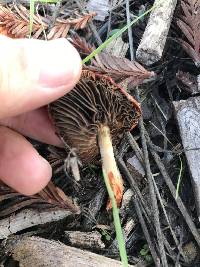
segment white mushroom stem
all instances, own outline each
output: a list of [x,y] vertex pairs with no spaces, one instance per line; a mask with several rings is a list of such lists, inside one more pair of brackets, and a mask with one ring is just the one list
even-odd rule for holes
[[[123,193],[123,182],[115,160],[112,143],[109,127],[105,125],[101,125],[98,134],[98,139],[100,150],[101,157],[102,161],[102,166],[108,178],[116,200],[118,206],[120,205]],[[110,201],[107,207],[108,209],[112,207]]]

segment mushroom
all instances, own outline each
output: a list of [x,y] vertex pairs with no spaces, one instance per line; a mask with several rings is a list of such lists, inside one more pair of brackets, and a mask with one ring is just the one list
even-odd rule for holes
[[[117,84],[109,77],[89,71],[83,70],[81,78],[77,85],[68,93],[64,96],[49,105],[49,112],[55,126],[57,133],[68,147],[72,148],[76,148],[77,154],[85,166],[96,161],[100,153],[102,162],[102,166],[108,178],[116,199],[117,205],[120,205],[123,193],[123,182],[114,157],[113,148],[112,144],[117,145],[125,132],[131,130],[137,125],[141,112],[140,107],[136,100]],[[111,203],[109,203],[108,208],[111,208]]]

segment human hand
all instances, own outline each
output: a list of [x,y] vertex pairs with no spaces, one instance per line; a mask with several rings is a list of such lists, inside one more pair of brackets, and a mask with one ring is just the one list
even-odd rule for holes
[[15,190],[26,195],[31,195],[36,193],[46,186],[51,177],[52,173],[51,167],[47,161],[39,155],[33,147],[21,134],[25,135],[43,142],[55,145],[61,145],[59,138],[55,135],[55,131],[49,119],[47,110],[44,106],[49,103],[62,96],[74,87],[80,77],[81,69],[81,62],[80,57],[75,49],[67,40],[63,39],[48,41],[25,39],[14,40],[0,35],[0,179]]

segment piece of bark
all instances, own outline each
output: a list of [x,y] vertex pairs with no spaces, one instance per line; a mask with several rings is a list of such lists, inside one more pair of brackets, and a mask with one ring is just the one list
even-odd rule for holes
[[[41,238],[35,237],[29,237],[23,239],[16,244],[15,245],[11,252],[14,259],[19,262],[19,267],[53,267],[57,266],[62,267],[78,267],[82,266],[87,267],[108,267],[106,266],[115,267],[120,267],[123,265],[118,261],[96,254],[90,252],[67,246],[62,243]],[[138,267],[143,267],[140,265],[134,265]]]
[[110,8],[109,1],[107,0],[100,0],[102,1],[96,0],[89,0],[89,2],[87,4],[87,10],[90,12],[96,12],[97,15],[94,18],[94,20],[103,21],[105,20],[106,16],[108,16],[109,12],[108,14]]
[[101,241],[101,237],[102,237],[100,233],[96,231],[89,232],[71,231],[65,231],[65,237],[70,244],[71,245],[77,247],[86,249],[99,250],[105,248],[105,244]]
[[146,65],[150,65],[160,60],[162,56],[168,33],[173,15],[177,2],[177,0],[169,0],[167,1],[155,0],[154,4],[156,8],[152,11],[147,25],[141,41],[136,52],[136,59]]
[[129,209],[129,205],[134,195],[133,191],[131,190],[133,189],[128,189],[123,195],[122,202],[120,210],[120,216],[122,219],[126,217],[127,215],[127,210]]
[[133,191],[131,190],[133,189],[128,189],[128,191],[127,189],[123,195],[122,202],[121,206],[120,211],[121,212],[124,210],[128,209],[129,204],[131,200],[134,195]]
[[70,211],[64,210],[46,211],[42,211],[40,212],[36,210],[27,210],[27,209],[15,214],[14,214],[7,218],[0,220],[0,239],[2,239],[6,238],[12,234],[16,233],[19,231],[38,225],[40,225],[51,222],[58,221],[72,214]]
[[[134,231],[135,228],[136,230],[136,224],[137,226],[136,220],[135,220],[132,218],[130,216],[124,224],[123,227],[124,241],[125,239],[126,248],[129,249],[130,247],[130,243],[135,243],[137,238],[137,233],[135,236]],[[109,247],[109,251],[112,253],[117,254],[118,252],[118,242],[117,238],[115,238],[112,243]],[[140,258],[140,263],[141,265],[143,261]],[[133,235],[131,234],[132,232],[133,234]],[[121,216],[121,211],[120,214]]]
[[105,201],[106,197],[106,189],[103,187],[96,192],[96,193],[90,202],[88,209],[92,215],[93,216],[84,216],[82,223],[83,228],[87,230],[87,231],[91,231],[96,224],[95,221],[98,216],[99,213],[102,206]]
[[129,163],[137,174],[137,175],[142,177],[142,179],[145,175],[145,171],[144,168],[139,160],[136,155],[132,155],[134,156],[127,159],[127,163]]
[[198,89],[198,94],[200,91],[200,75],[197,75],[197,83],[198,87],[197,85]]
[[200,219],[200,128],[199,124],[200,120],[200,97],[191,97],[191,98],[177,102],[173,102],[175,109],[176,115],[179,127],[183,145],[189,168],[193,186],[193,190],[195,195],[196,203],[196,208],[199,219]]
[[106,47],[105,50],[105,52],[114,56],[122,58],[125,58],[127,52],[129,48],[129,44],[124,42],[121,37],[121,36],[117,38],[112,40]]

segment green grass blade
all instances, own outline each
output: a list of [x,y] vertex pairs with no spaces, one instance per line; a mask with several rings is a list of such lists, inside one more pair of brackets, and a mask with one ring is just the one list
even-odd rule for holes
[[[30,0],[30,9],[29,24],[29,38],[31,38],[31,36],[33,28],[33,20],[35,5],[35,1],[37,0]],[[38,2],[43,3],[56,3],[59,1],[57,0],[41,0]]]
[[84,64],[90,60],[103,50],[112,40],[118,37],[123,34],[126,30],[137,22],[153,10],[164,0],[159,0],[157,4],[155,4],[149,9],[145,12],[139,16],[131,22],[123,27],[123,28],[118,31],[109,38],[102,44],[89,55],[84,59],[83,59],[82,63]]
[[104,169],[103,170],[103,175],[106,186],[112,205],[112,209],[114,222],[116,232],[117,242],[118,240],[119,251],[123,267],[127,267],[128,265],[128,260],[126,251],[124,238],[119,216],[119,212],[117,206],[114,194],[110,185],[109,180],[106,173]]

